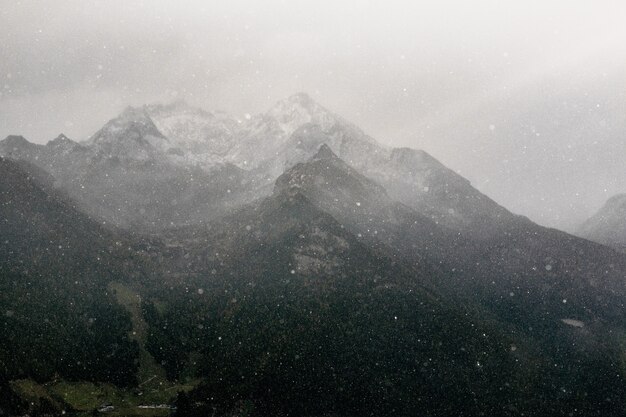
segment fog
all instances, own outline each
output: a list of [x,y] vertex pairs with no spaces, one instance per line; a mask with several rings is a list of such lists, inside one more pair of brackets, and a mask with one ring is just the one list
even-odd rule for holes
[[183,99],[209,110],[220,109],[239,115],[260,112],[293,92],[306,91],[321,104],[351,120],[384,144],[424,149],[473,182],[476,187],[506,207],[544,225],[570,229],[591,214],[612,194],[626,191],[626,41],[626,4],[619,1],[428,1],[357,2],[353,1],[178,1],[104,1],[66,0],[59,2],[1,0],[0,5],[0,137],[17,133],[36,143],[44,143],[61,132],[79,141],[88,137],[126,106]]

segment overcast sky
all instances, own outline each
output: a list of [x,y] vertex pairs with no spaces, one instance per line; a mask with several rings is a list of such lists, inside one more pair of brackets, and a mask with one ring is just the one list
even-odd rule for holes
[[306,91],[319,102],[354,122],[383,143],[424,149],[472,181],[475,186],[506,207],[543,224],[569,228],[596,210],[609,195],[626,190],[626,1],[518,1],[258,1],[158,1],[105,0],[0,1],[0,137],[17,133],[41,144],[63,132],[74,139],[83,140],[126,106],[183,98],[208,110],[221,109],[238,115],[263,111],[276,101],[298,91]]

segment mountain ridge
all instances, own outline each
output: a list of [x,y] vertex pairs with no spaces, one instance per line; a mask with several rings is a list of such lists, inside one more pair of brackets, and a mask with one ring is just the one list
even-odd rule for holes
[[[278,102],[266,112],[240,123],[226,116],[218,117],[183,103],[161,106],[129,107],[86,141],[68,151],[84,153],[81,158],[50,154],[49,150],[13,139],[0,141],[0,153],[26,159],[49,170],[66,185],[75,180],[76,172],[87,178],[101,178],[102,184],[91,188],[98,190],[106,189],[105,195],[117,193],[106,182],[106,173],[100,173],[98,166],[121,164],[135,171],[151,166],[174,177],[179,172],[200,169],[208,173],[229,164],[239,167],[245,178],[240,193],[244,203],[269,195],[274,180],[296,163],[307,161],[324,143],[351,166],[385,187],[391,196],[436,221],[453,228],[467,228],[478,223],[492,234],[496,232],[494,218],[512,216],[507,211],[475,190],[469,182],[445,167],[425,152],[405,148],[391,149],[381,145],[358,128],[318,104],[309,95],[298,93]],[[107,221],[120,224],[119,218],[92,207],[91,211],[104,214]],[[160,131],[157,125],[168,131],[172,137],[183,135],[174,140],[169,139]],[[82,188],[72,195],[80,201],[85,194]],[[76,160],[94,161],[97,165],[79,164]],[[14,142],[19,142],[20,152],[14,152]],[[141,222],[141,216],[135,216],[131,222]]]
[[626,251],[626,193],[615,195],[608,199],[604,205],[591,217],[584,222],[578,229],[576,233],[582,237],[613,247],[621,251]]

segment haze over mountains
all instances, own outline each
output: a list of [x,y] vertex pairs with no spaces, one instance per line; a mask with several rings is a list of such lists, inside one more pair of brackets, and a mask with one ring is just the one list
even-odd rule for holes
[[[139,405],[143,394],[177,404],[176,415],[274,415],[339,416],[394,415],[618,416],[626,409],[626,255],[611,247],[540,226],[503,208],[424,151],[383,146],[350,122],[324,108],[302,92],[281,101],[266,112],[242,120],[177,103],[128,108],[85,142],[76,143],[62,135],[41,146],[14,135],[1,141],[0,219],[3,329],[21,342],[0,344],[0,403],[1,413],[91,413],[94,402],[114,401],[117,408]],[[120,393],[92,397],[97,390],[86,383],[113,383]],[[620,219],[619,198],[602,218]],[[62,343],[66,328],[70,328],[69,344]]]
[[82,142],[125,106],[174,100],[181,97],[206,110],[224,109],[240,118],[265,111],[275,101],[301,89],[350,120],[384,144],[424,149],[451,169],[470,180],[477,189],[511,210],[543,225],[572,231],[614,194],[626,192],[626,176],[620,156],[626,152],[624,133],[626,129],[626,49],[624,19],[626,4],[619,2],[539,2],[491,1],[476,7],[460,0],[414,2],[401,0],[363,6],[357,1],[304,0],[294,3],[272,0],[261,3],[250,0],[203,2],[162,0],[155,6],[136,0],[112,0],[105,4],[67,0],[54,6],[25,2],[7,3],[0,15],[0,23],[5,30],[3,58],[0,62],[0,139],[16,132],[41,145],[60,132]]
[[597,213],[582,224],[577,232],[579,235],[594,241],[614,247],[621,250],[626,250],[626,194],[618,194],[609,199],[606,203]]
[[[276,178],[287,168],[310,157],[325,143],[337,152],[338,156],[387,188],[392,197],[409,205],[418,205],[432,218],[443,223],[459,226],[481,221],[488,226],[494,217],[505,215],[505,211],[471,187],[469,183],[424,152],[404,148],[392,149],[378,144],[357,127],[314,102],[308,95],[300,92],[278,103],[267,112],[243,121],[208,113],[180,102],[167,106],[148,106],[141,108],[128,108],[118,117],[110,121],[87,141],[79,144],[62,137],[43,145],[30,144],[22,137],[9,137],[0,143],[0,151],[3,155],[27,160],[51,172],[88,211],[118,226],[138,225],[160,227],[208,220],[228,207],[268,195]],[[159,126],[168,134],[161,133]]]

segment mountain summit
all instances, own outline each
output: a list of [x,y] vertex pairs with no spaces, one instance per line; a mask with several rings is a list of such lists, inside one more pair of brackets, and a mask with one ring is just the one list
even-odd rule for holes
[[325,129],[337,121],[335,116],[316,102],[307,93],[297,93],[284,100],[277,102],[265,115],[266,118],[275,121],[285,136],[288,136],[300,127],[308,123],[314,123]]
[[109,157],[123,159],[148,160],[154,158],[158,152],[166,152],[169,148],[169,141],[158,129],[144,108],[127,107],[118,117],[109,121],[86,142],[96,150],[96,153]]

